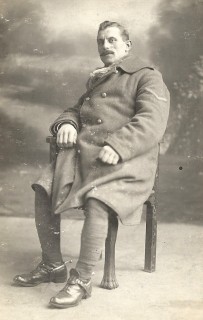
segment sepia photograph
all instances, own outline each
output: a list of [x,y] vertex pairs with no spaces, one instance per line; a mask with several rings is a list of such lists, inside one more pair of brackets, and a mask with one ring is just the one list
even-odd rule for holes
[[0,0],[0,284],[0,320],[59,320],[69,318],[73,320],[203,320],[203,84],[203,0]]

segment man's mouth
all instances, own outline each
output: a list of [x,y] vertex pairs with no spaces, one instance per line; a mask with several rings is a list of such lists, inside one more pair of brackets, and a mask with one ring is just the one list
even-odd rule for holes
[[105,52],[101,54],[101,56],[105,56],[110,55],[115,53],[111,51],[107,51],[109,52]]

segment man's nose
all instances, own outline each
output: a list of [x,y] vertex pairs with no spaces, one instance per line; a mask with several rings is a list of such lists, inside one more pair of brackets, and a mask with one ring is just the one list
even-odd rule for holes
[[109,41],[106,39],[104,39],[103,45],[104,49],[109,49],[110,45]]

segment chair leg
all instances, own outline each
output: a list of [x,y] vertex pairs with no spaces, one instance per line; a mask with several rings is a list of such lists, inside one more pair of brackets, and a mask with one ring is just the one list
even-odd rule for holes
[[117,215],[112,214],[111,216],[110,214],[109,220],[108,233],[105,245],[105,256],[104,273],[102,281],[100,285],[102,288],[111,290],[117,288],[119,285],[116,279],[115,270],[115,247],[117,235],[118,227],[118,220],[116,216]]
[[147,203],[146,218],[146,228],[145,249],[145,262],[144,271],[147,272],[153,272],[155,271],[156,263],[156,252],[157,232],[157,227],[156,206],[156,201],[155,196],[152,201],[148,201]]

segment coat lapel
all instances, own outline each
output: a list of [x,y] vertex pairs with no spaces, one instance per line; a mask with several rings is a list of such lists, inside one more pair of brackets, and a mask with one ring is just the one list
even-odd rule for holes
[[91,92],[92,90],[108,78],[111,74],[115,73],[116,68],[117,67],[113,68],[108,72],[91,84],[91,85],[89,88],[90,83],[90,79],[88,80],[87,85],[87,93]]

